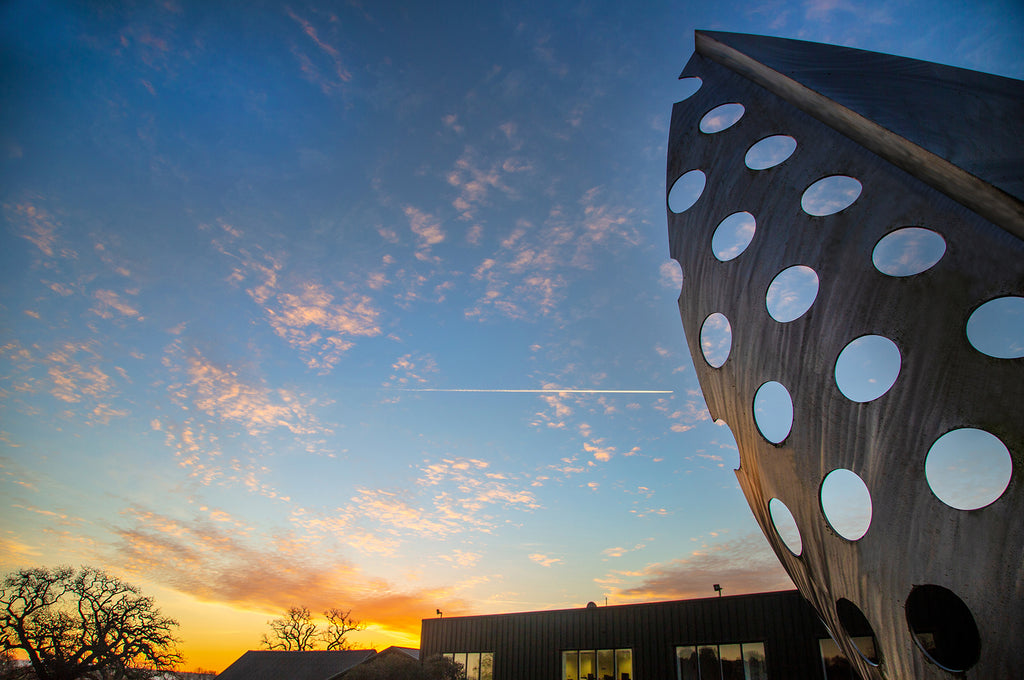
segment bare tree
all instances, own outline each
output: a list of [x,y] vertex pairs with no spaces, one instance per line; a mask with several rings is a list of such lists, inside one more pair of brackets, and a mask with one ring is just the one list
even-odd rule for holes
[[364,630],[365,624],[355,620],[351,616],[351,610],[343,611],[338,608],[331,608],[323,613],[328,623],[327,627],[322,633],[322,638],[326,644],[326,650],[346,650],[351,648],[351,644],[345,639],[349,633]]
[[302,606],[289,608],[283,617],[268,622],[272,632],[269,636],[264,633],[261,643],[264,648],[271,650],[298,651],[308,651],[316,648],[318,627],[313,621],[309,609]]
[[178,623],[160,613],[152,598],[141,595],[139,589],[93,568],[83,567],[76,572],[68,566],[54,569],[41,568],[25,569],[6,575],[0,586],[0,648],[5,652],[20,650],[25,653],[38,680],[74,680],[87,677],[122,679],[157,670],[169,670],[181,663],[182,658],[175,648],[177,641],[172,634]]
[[268,622],[272,633],[262,635],[261,646],[270,650],[297,651],[305,651],[317,649],[320,643],[326,644],[326,650],[346,650],[352,648],[346,638],[349,633],[365,629],[365,624],[351,618],[351,610],[345,611],[338,608],[331,608],[323,613],[328,625],[321,629],[314,621],[309,609],[304,606],[293,606],[288,609],[283,617]]

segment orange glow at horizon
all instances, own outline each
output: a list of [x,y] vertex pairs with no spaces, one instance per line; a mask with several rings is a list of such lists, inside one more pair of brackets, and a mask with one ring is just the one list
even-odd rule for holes
[[[186,595],[166,591],[156,598],[165,613],[177,619],[180,624],[179,633],[181,640],[179,648],[185,659],[179,670],[186,671],[202,670],[221,672],[247,651],[260,649],[261,636],[269,630],[267,622],[281,615],[244,609],[221,604],[198,601]],[[373,622],[370,617],[361,617],[353,610],[353,617],[368,624],[365,630],[349,634],[348,639],[354,648],[382,650],[390,646],[419,647],[421,618],[409,617],[400,627]]]

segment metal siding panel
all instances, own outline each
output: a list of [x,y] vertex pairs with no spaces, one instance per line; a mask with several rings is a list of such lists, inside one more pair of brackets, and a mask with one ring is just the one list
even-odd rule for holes
[[632,648],[635,680],[675,680],[675,645],[686,644],[765,641],[769,677],[821,680],[816,638],[825,633],[813,609],[796,591],[791,592],[649,604],[487,616],[423,620],[421,629],[423,658],[442,652],[495,652],[494,680],[559,680],[561,651],[567,649]]

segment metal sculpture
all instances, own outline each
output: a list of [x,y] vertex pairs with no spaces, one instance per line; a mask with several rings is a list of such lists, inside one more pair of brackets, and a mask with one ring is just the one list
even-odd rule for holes
[[[668,151],[667,187],[670,252],[684,272],[679,306],[687,341],[710,413],[731,428],[741,453],[737,479],[766,537],[801,593],[813,604],[862,678],[1016,677],[1024,665],[1024,354],[1016,345],[1002,355],[972,338],[970,326],[994,305],[1020,309],[1024,300],[1024,82],[850,48],[747,35],[697,31],[696,50],[680,78],[699,78],[697,93],[674,105]],[[1004,476],[985,506],[963,510],[937,489],[928,461],[943,436],[981,432],[1005,447]],[[858,342],[876,341],[897,370],[870,395],[845,395],[835,373]],[[812,304],[791,314],[769,311],[769,290],[778,277],[789,271],[811,275]],[[860,484],[862,530],[846,531],[830,516],[829,480],[845,476]],[[937,247],[930,260],[879,269],[878,250],[899,237],[927,236]],[[756,401],[774,389],[782,403],[782,431],[776,432]],[[719,351],[701,341],[717,323],[732,333]],[[737,227],[740,236],[731,250],[714,243],[719,228]],[[829,195],[818,192],[828,177],[839,186]],[[786,398],[791,401],[791,424],[785,417]],[[776,154],[759,152],[777,142]]]

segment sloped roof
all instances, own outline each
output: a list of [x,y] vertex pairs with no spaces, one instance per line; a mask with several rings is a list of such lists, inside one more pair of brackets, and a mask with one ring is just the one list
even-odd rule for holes
[[420,650],[417,648],[412,648],[395,646],[391,646],[379,652],[379,655],[392,654],[398,654],[408,656],[419,661],[420,655]]
[[696,51],[750,79],[1001,226],[1021,237],[1024,219],[1024,81],[892,55],[805,41],[726,32],[696,31]]
[[329,680],[376,655],[375,650],[320,651],[280,651],[252,650],[247,652],[217,676],[216,680]]

